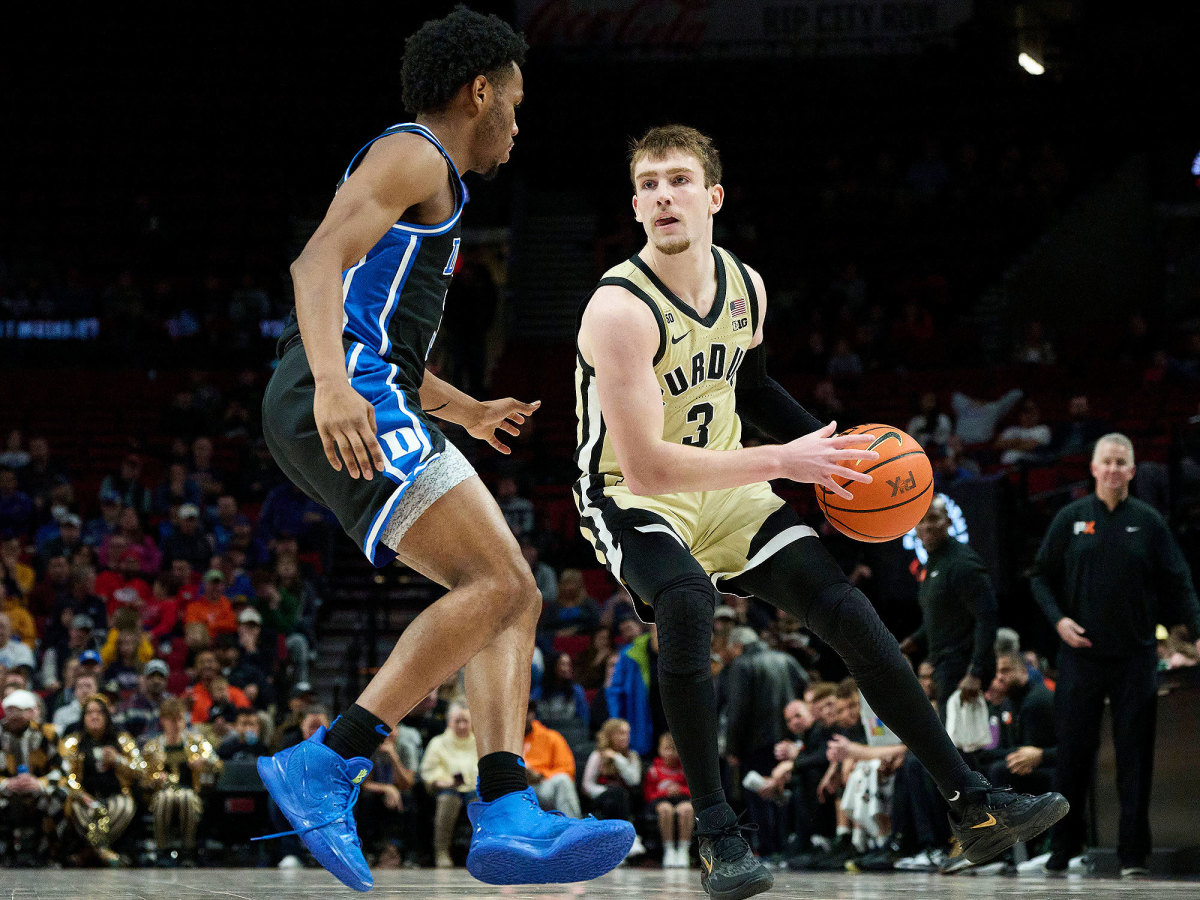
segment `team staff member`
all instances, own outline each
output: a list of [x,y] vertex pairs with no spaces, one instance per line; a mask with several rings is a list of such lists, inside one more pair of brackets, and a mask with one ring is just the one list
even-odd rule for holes
[[1133,445],[1127,437],[1115,432],[1098,439],[1091,463],[1096,493],[1068,504],[1055,516],[1038,552],[1031,585],[1036,599],[1062,640],[1055,710],[1058,739],[1057,787],[1070,803],[1071,811],[1055,830],[1047,871],[1061,873],[1082,849],[1084,836],[1083,801],[1094,770],[1105,698],[1111,702],[1121,810],[1118,849],[1123,874],[1143,874],[1151,847],[1149,809],[1156,713],[1156,624],[1187,623],[1200,636],[1200,608],[1188,567],[1163,518],[1148,504],[1128,496],[1135,469]]
[[949,535],[950,522],[944,499],[939,496],[934,498],[926,514],[917,526],[918,536],[928,553],[928,559],[921,573],[918,599],[923,617],[921,628],[902,643],[901,650],[909,655],[926,644],[928,660],[933,664],[939,706],[944,718],[946,703],[953,692],[959,689],[964,702],[972,702],[991,681],[995,667],[994,645],[997,627],[997,603],[993,586],[985,563],[973,549]]

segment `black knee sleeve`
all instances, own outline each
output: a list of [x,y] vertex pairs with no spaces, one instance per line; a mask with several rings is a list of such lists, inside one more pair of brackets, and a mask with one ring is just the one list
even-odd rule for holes
[[691,679],[709,677],[711,644],[716,597],[714,586],[704,576],[688,574],[665,585],[654,599],[655,620],[658,628],[659,669],[661,676]]
[[840,655],[857,680],[868,678],[873,674],[904,664],[896,639],[888,630],[863,593],[846,581],[825,586],[819,591],[807,610],[807,626]]

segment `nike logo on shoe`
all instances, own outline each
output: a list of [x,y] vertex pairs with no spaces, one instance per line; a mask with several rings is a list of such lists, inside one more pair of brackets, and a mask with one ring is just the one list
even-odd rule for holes
[[699,856],[700,860],[705,867],[708,874],[711,875],[713,870],[713,864],[710,856],[708,859],[702,852]]
[[990,827],[996,825],[997,821],[993,815],[989,813],[986,821],[971,827],[973,830]]
[[948,802],[957,802],[960,797],[960,792],[956,791],[952,797],[950,797]]

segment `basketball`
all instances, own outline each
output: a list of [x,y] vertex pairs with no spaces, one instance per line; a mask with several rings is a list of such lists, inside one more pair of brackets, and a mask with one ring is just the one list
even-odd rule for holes
[[847,466],[872,476],[873,482],[866,485],[847,480],[839,480],[840,484],[853,494],[853,499],[845,500],[821,485],[815,485],[817,502],[829,523],[841,533],[858,541],[876,543],[896,539],[910,531],[925,514],[934,495],[932,468],[929,460],[919,443],[900,429],[881,424],[865,424],[840,432],[844,435],[873,434],[875,439],[868,447],[879,454],[879,459],[847,461]]

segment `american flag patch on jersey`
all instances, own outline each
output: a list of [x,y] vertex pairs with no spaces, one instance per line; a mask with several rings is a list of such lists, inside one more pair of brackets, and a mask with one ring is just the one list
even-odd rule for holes
[[732,316],[737,317],[746,315],[747,311],[747,302],[745,298],[740,298],[732,301],[730,305],[730,311]]

